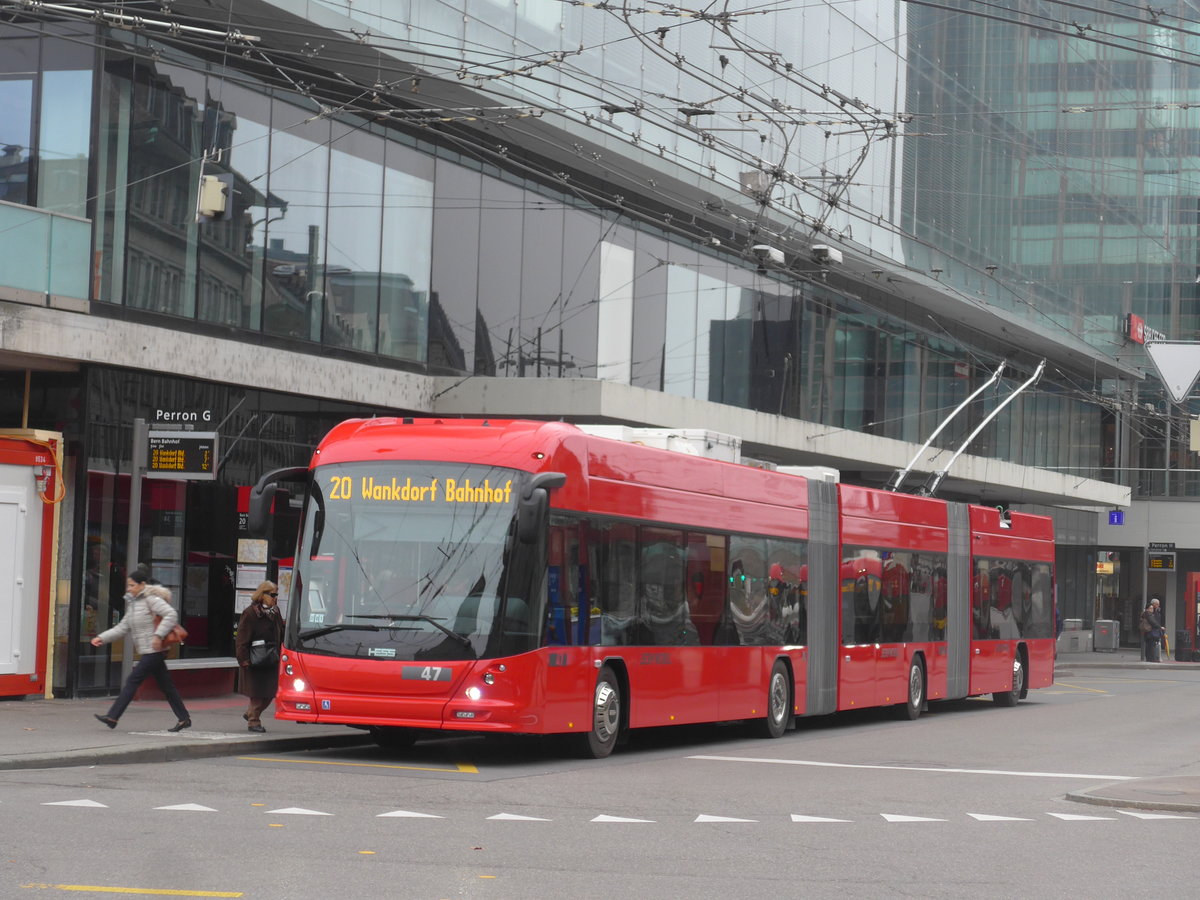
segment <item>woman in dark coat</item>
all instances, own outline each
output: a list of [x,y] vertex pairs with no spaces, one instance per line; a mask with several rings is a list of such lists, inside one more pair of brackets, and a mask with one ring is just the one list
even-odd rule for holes
[[[260,715],[273,700],[278,688],[279,662],[284,626],[278,607],[278,596],[276,584],[264,580],[253,594],[250,605],[244,610],[239,620],[236,643],[236,654],[241,670],[240,691],[249,698],[249,705],[243,716],[248,721],[248,731],[258,733],[265,732]],[[258,641],[266,642],[262,646],[276,648],[274,665],[255,667],[250,666],[251,649]]]

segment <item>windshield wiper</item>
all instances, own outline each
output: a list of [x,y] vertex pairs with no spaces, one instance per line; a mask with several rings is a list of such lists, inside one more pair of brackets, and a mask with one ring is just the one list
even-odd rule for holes
[[339,623],[303,632],[298,635],[300,640],[306,640],[345,630],[364,631],[381,631],[380,626],[372,624],[358,624]]
[[379,618],[391,621],[420,621],[428,623],[446,635],[458,641],[468,650],[474,654],[474,647],[466,636],[448,628],[430,616],[418,614],[411,615],[399,615],[373,616],[369,618]]

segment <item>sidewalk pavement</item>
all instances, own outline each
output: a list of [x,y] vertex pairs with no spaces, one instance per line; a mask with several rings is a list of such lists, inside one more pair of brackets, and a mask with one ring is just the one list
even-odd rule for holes
[[[166,701],[134,701],[113,731],[93,718],[107,711],[111,699],[57,700],[0,700],[0,771],[4,770],[158,762],[257,753],[360,746],[372,742],[367,732],[340,726],[306,725],[272,719],[272,706],[264,718],[265,734],[250,734],[242,717],[247,701],[242,695],[186,700],[194,726],[175,735],[165,730],[175,722]],[[1066,797],[1077,802],[1121,808],[1200,813],[1200,776],[1172,776],[1120,782],[1070,793]],[[1167,661],[1157,663],[1141,661],[1138,649],[1125,648],[1115,651],[1086,651],[1058,654],[1055,679],[1069,678],[1086,669],[1113,669],[1148,673],[1190,670],[1200,672],[1200,663]]]
[[263,716],[264,734],[250,733],[242,715],[248,703],[244,696],[235,694],[221,697],[185,700],[194,725],[178,734],[167,731],[176,721],[166,701],[134,701],[122,716],[116,729],[110,729],[93,717],[107,713],[112,698],[73,700],[0,700],[0,770],[156,762],[255,753],[356,746],[372,742],[367,732],[342,726],[321,726],[274,720],[272,705]]

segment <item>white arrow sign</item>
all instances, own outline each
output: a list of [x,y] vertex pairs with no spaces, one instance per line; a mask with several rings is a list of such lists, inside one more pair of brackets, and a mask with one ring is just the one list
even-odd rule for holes
[[1164,341],[1149,341],[1144,345],[1146,352],[1171,396],[1178,403],[1182,403],[1191,391],[1200,375],[1200,342]]

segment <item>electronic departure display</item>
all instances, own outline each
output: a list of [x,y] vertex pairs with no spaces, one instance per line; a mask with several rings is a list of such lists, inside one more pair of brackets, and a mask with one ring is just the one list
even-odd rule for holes
[[150,431],[147,458],[146,474],[151,477],[197,480],[212,480],[216,478],[217,434],[212,432]]

